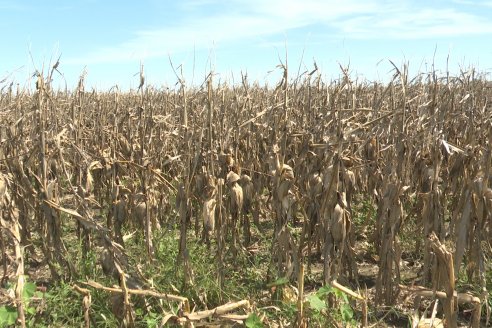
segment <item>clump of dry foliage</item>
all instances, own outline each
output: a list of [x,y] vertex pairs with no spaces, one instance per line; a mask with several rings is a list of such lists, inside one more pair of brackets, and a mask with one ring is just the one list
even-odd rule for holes
[[[16,292],[5,299],[17,308],[19,325],[26,326],[26,315],[22,292],[27,270],[46,270],[49,282],[68,281],[80,295],[81,313],[87,327],[91,325],[91,294],[102,291],[111,296],[114,315],[126,326],[136,326],[135,308],[157,308],[149,299],[178,304],[178,312],[162,312],[162,324],[243,323],[251,313],[258,313],[264,325],[283,325],[270,316],[260,316],[266,300],[243,300],[221,294],[222,305],[192,300],[178,294],[191,289],[200,289],[189,250],[202,243],[215,261],[212,275],[217,282],[216,288],[222,290],[231,270],[242,274],[237,258],[268,254],[268,275],[263,284],[285,277],[288,285],[297,286],[297,317],[288,325],[306,327],[311,319],[305,309],[305,294],[321,285],[332,285],[356,300],[350,303],[361,325],[368,325],[379,317],[367,318],[369,309],[373,312],[413,300],[405,309],[415,326],[428,327],[439,322],[453,328],[463,319],[476,328],[489,321],[488,276],[491,238],[492,192],[489,182],[492,140],[491,85],[471,68],[455,77],[429,72],[410,79],[406,67],[394,69],[394,76],[388,84],[354,80],[344,68],[339,80],[325,82],[316,68],[291,78],[287,65],[281,65],[284,76],[275,87],[263,87],[243,79],[238,85],[217,82],[211,73],[201,86],[187,86],[181,78],[174,89],[155,89],[142,82],[138,90],[121,93],[116,87],[105,93],[85,89],[83,76],[74,91],[54,91],[50,85],[56,66],[46,76],[38,73],[35,90],[21,90],[5,82],[0,95],[1,140],[0,157],[0,194],[3,283],[14,282]],[[177,246],[175,286],[153,285],[152,267],[156,265],[157,234],[171,234]],[[80,243],[83,257],[92,251],[100,259],[92,265],[100,266],[114,287],[85,275],[74,264],[67,244]],[[372,263],[376,269],[372,288],[363,282],[360,267]],[[402,277],[411,265],[418,270],[411,281]],[[436,306],[432,314],[421,313],[430,300]],[[139,256],[126,245],[139,239]],[[468,277],[469,288],[456,285],[459,277]],[[362,202],[376,209],[373,214],[361,211]],[[131,262],[146,266],[145,274]],[[305,283],[304,274],[317,277]]]

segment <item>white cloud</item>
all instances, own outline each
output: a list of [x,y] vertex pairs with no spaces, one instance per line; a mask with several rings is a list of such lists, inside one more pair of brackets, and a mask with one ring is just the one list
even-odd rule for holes
[[478,6],[492,7],[492,1],[486,1],[468,0],[453,0],[454,3],[461,5]]
[[[136,31],[128,41],[93,51],[78,58],[67,58],[64,63],[92,63],[137,60],[161,56],[175,52],[188,51],[194,47],[198,49],[209,49],[214,44],[220,45],[225,43],[250,44],[255,42],[259,45],[264,44],[264,37],[283,35],[288,31],[300,28],[317,28],[312,33],[323,33],[329,38],[382,39],[386,38],[401,39],[420,39],[485,34],[492,34],[492,23],[486,17],[450,8],[421,8],[425,5],[408,2],[394,2],[370,0],[364,2],[352,0],[341,1],[329,0],[274,0],[270,1],[256,0],[231,0],[225,4],[212,0],[192,0],[180,3],[181,13],[184,18],[179,24],[163,26],[159,29]],[[210,6],[223,9],[219,12],[200,16],[199,12],[207,13],[212,11],[205,9]],[[319,31],[320,25],[327,31]]]
[[381,15],[371,16],[367,15],[348,19],[340,22],[341,31],[354,38],[373,39],[377,38],[412,39],[423,39],[449,37],[455,37],[469,35],[483,35],[492,33],[492,22],[484,17],[480,17],[472,14],[458,11],[454,9],[425,9],[413,10],[409,8],[406,10],[396,10],[386,15]]
[[[237,0],[228,2],[227,11],[202,17],[192,15],[179,25],[169,25],[160,29],[136,31],[134,35],[127,41],[121,44],[100,49],[77,58],[66,58],[64,63],[79,63],[88,64],[98,62],[105,62],[124,61],[165,55],[169,53],[188,50],[194,46],[198,48],[209,48],[211,45],[244,40],[257,39],[265,36],[278,35],[293,29],[304,27],[324,21],[328,21],[348,14],[368,11],[372,7],[366,4],[359,5],[349,0],[342,6],[336,6],[333,1],[307,0],[303,1],[289,0],[276,0],[270,1],[254,0],[248,1]],[[201,11],[201,7],[218,3],[212,0],[194,0],[185,2],[181,7],[194,13]]]

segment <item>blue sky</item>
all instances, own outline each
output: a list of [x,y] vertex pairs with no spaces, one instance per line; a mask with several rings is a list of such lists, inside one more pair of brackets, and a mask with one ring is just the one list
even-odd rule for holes
[[247,73],[250,80],[272,83],[279,76],[277,66],[287,50],[289,66],[292,74],[297,73],[298,68],[312,70],[314,60],[327,80],[340,76],[339,64],[349,66],[353,76],[373,80],[386,80],[391,76],[389,59],[399,65],[408,60],[411,74],[427,70],[434,60],[437,69],[445,70],[448,54],[451,73],[473,66],[483,72],[492,72],[492,1],[478,0],[433,1],[325,0],[253,0],[111,1],[82,0],[62,1],[40,1],[0,0],[0,25],[3,40],[0,55],[0,81],[7,77],[0,87],[11,81],[24,85],[33,85],[29,78],[33,71],[54,62],[61,55],[59,68],[65,77],[56,76],[55,83],[74,88],[81,72],[86,71],[86,86],[105,90],[117,84],[124,89],[137,87],[139,82],[138,71],[143,62],[147,82],[157,87],[174,87],[177,80],[169,64],[170,58],[176,68],[181,66],[187,85],[200,84],[212,66],[216,75],[215,80],[239,82],[241,72]]

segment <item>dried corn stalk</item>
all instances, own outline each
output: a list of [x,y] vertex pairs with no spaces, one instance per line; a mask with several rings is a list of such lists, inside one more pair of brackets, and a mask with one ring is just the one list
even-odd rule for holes
[[272,246],[272,250],[274,255],[273,260],[277,267],[278,276],[290,278],[298,273],[295,266],[298,264],[297,257],[297,248],[287,223],[292,219],[292,206],[294,202],[294,196],[291,190],[294,182],[294,173],[292,167],[286,164],[280,164],[278,153],[276,155],[275,168],[273,182],[274,187],[272,200],[276,215],[275,227]]
[[243,218],[242,216],[243,231],[243,235],[245,247],[249,245],[251,240],[250,221],[249,215],[252,214],[252,207],[254,202],[255,194],[254,186],[250,176],[247,175],[242,173],[239,183],[243,191],[243,205],[242,210]]
[[453,256],[451,252],[447,251],[446,247],[442,245],[435,233],[433,231],[428,238],[433,250],[437,256],[437,267],[436,269],[437,273],[434,277],[433,285],[437,288],[444,288],[447,297],[444,302],[444,311],[446,319],[446,326],[452,328],[457,327],[457,315],[458,305],[457,296],[455,288],[455,279],[453,261]]
[[391,175],[383,186],[383,194],[378,206],[378,216],[376,226],[376,230],[377,234],[375,240],[379,256],[379,266],[378,275],[376,281],[376,303],[394,304],[399,292],[398,288],[400,281],[400,271],[401,249],[398,235],[402,224],[404,220],[404,215],[403,206],[400,197],[406,189],[401,184],[396,175]]
[[232,171],[230,171],[227,176],[227,184],[229,188],[229,209],[231,216],[231,220],[229,223],[229,230],[232,236],[232,243],[231,247],[234,255],[237,254],[238,232],[238,224],[240,216],[243,206],[243,192],[242,188],[238,183],[240,179],[239,175]]
[[[423,170],[421,179],[423,204],[422,212],[423,232],[425,236],[429,236],[433,231],[441,240],[443,237],[443,219],[441,203],[441,199],[442,191],[439,185],[439,176],[441,165],[441,158],[438,146],[434,146],[433,159],[429,158],[426,165]],[[433,266],[430,254],[431,250],[431,246],[428,239],[425,239],[423,276],[425,281],[428,281],[431,276],[431,271]]]
[[187,225],[189,213],[190,203],[188,195],[188,191],[183,183],[178,187],[178,193],[176,197],[176,206],[179,214],[180,222],[180,232],[179,251],[177,259],[177,264],[176,269],[178,269],[179,265],[182,264],[184,273],[184,285],[189,286],[193,285],[193,272],[189,255],[187,248],[186,237]]
[[306,187],[308,196],[305,203],[307,208],[305,211],[308,222],[307,234],[308,260],[308,271],[311,263],[310,260],[313,243],[317,248],[319,254],[323,237],[322,231],[321,212],[321,207],[323,187],[323,181],[322,176],[318,173],[314,173],[309,176]]
[[288,226],[283,226],[280,232],[275,236],[275,240],[276,246],[273,252],[273,259],[277,266],[277,273],[279,277],[285,277],[289,279],[295,274],[297,274],[298,270],[297,266],[299,262],[298,261],[298,250],[294,239],[292,235]]
[[123,245],[123,240],[122,229],[123,225],[126,221],[127,215],[127,197],[126,195],[122,195],[117,201],[114,207],[114,212],[115,210],[114,216],[115,220],[114,225],[115,240],[122,245]]
[[[21,245],[21,241],[18,217],[18,211],[14,208],[9,195],[6,177],[0,172],[0,218],[2,230],[6,231],[11,238],[13,243],[16,262],[16,271],[17,281],[15,289],[15,300],[18,316],[17,320],[21,327],[26,327],[24,307],[24,300],[23,293],[25,276],[24,275],[24,257]],[[4,250],[1,251],[5,254]]]
[[204,199],[202,211],[203,227],[203,238],[209,247],[210,245],[210,236],[214,233],[215,229],[215,212],[217,200],[216,199],[216,186],[215,179],[209,175],[206,179],[207,183],[203,191],[203,197]]
[[[324,238],[324,244],[323,255],[324,259],[323,268],[324,282],[329,283],[332,279],[334,273],[340,272],[341,268],[334,266],[334,258],[336,253],[341,256],[344,248],[344,244],[335,245],[335,239],[339,242],[345,240],[346,232],[343,226],[346,226],[345,214],[338,201],[339,196],[338,192],[339,184],[339,157],[337,154],[333,159],[334,164],[329,166],[324,170],[323,177],[323,197],[320,211],[322,219]],[[337,252],[336,248],[342,252]],[[332,234],[333,227],[335,229]],[[344,235],[337,235],[341,233]]]
[[276,210],[276,216],[275,229],[276,233],[280,231],[283,226],[293,217],[292,206],[294,202],[294,196],[291,190],[294,182],[294,173],[292,167],[286,164],[281,165],[278,161],[278,156],[277,159],[277,166],[274,178],[274,190],[273,205]]

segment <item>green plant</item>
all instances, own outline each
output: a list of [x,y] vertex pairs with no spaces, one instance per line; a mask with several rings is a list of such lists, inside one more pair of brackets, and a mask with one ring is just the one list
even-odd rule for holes
[[[34,307],[33,300],[42,298],[43,294],[39,291],[36,290],[36,284],[33,282],[25,281],[22,296],[22,301],[24,306],[24,310],[26,318],[26,322],[30,322],[34,320],[34,316],[36,315],[36,307]],[[0,307],[0,327],[4,327],[8,326],[15,325],[18,318],[18,313],[16,307],[12,305],[4,305]],[[7,289],[12,291],[16,289],[16,284],[12,284],[14,285],[7,286]]]
[[376,220],[377,209],[373,201],[368,197],[358,196],[360,200],[354,202],[354,214],[353,221],[355,226],[360,227],[369,227],[373,226]]
[[261,319],[257,314],[253,313],[249,315],[245,322],[245,326],[248,328],[260,328],[264,327],[263,323],[262,323]]
[[17,317],[18,316],[17,311],[15,307],[5,305],[0,307],[0,327],[12,326],[16,323]]
[[[330,286],[325,286],[307,297],[307,304],[312,316],[312,320],[319,324],[326,324],[327,314],[330,314],[331,317],[338,322],[342,322],[346,324],[355,324],[354,317],[354,313],[352,308],[350,305],[348,297],[346,294],[339,290]],[[333,302],[338,305],[332,309],[329,305],[328,298],[331,294],[334,298]],[[334,310],[338,307],[338,311]]]

